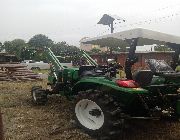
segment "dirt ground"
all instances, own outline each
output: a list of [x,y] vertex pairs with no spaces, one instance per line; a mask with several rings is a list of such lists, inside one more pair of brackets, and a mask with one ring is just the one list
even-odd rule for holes
[[[5,135],[5,140],[93,140],[80,129],[76,128],[71,122],[72,114],[73,114],[72,107],[72,102],[71,102],[60,96],[56,96],[54,95],[49,97],[48,105],[42,106],[34,106],[31,101],[30,90],[33,85],[42,85],[45,89],[46,85],[46,81],[39,82],[22,82],[18,83],[12,82],[1,82],[0,85],[1,92],[0,93],[0,105],[3,115],[3,119]],[[123,137],[124,140],[142,140],[140,139],[147,140],[180,140],[180,123],[170,122],[147,122],[149,121],[143,122],[137,122],[137,120],[131,129],[127,129]]]

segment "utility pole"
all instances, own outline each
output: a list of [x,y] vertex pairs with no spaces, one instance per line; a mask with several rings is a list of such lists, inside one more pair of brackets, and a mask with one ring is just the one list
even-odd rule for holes
[[114,32],[113,21],[112,22],[110,25],[111,31],[112,34]]

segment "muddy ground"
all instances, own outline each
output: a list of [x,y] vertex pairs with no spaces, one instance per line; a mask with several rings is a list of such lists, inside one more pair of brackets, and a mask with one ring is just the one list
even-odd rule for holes
[[[42,85],[45,89],[46,85],[46,81],[39,82],[22,82],[18,83],[12,82],[0,82],[0,105],[3,115],[3,119],[5,135],[5,140],[88,140],[92,139],[80,129],[75,127],[72,123],[71,119],[73,114],[72,107],[73,103],[60,96],[50,96],[49,99],[48,104],[44,106],[34,106],[31,101],[30,90],[32,85]],[[170,122],[152,122],[146,121],[144,122],[136,122],[131,129],[127,129],[122,139],[137,140],[180,140],[180,123]]]

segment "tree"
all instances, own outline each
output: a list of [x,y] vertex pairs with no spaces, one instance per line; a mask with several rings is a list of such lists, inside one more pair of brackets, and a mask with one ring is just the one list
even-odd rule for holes
[[11,54],[13,54],[17,56],[19,58],[21,58],[21,54],[23,49],[27,47],[27,45],[25,41],[21,39],[15,39],[12,41],[5,41],[4,43],[4,47],[6,51],[7,52]]
[[3,45],[0,41],[0,51],[4,50],[3,49]]
[[4,47],[6,51],[6,52],[11,53],[12,53],[12,45],[11,41],[5,41],[4,43]]
[[156,51],[164,51],[162,52],[169,51],[173,50],[166,45],[161,45],[159,44],[155,46],[154,49]]
[[11,41],[13,48],[15,52],[14,54],[19,58],[21,58],[22,49],[26,48],[27,46],[26,42],[24,40],[20,39],[16,39],[12,41]]
[[46,36],[42,34],[38,34],[34,36],[29,40],[29,42],[28,43],[30,47],[32,47],[38,50],[41,49],[46,46],[47,47],[51,47],[53,45],[53,41]]
[[90,51],[90,53],[93,53],[91,54],[95,53],[96,54],[101,52],[101,50],[97,48],[92,48]]
[[59,59],[61,62],[69,62],[75,59],[74,57],[79,56],[76,54],[78,54],[80,50],[75,46],[68,45],[65,41],[61,41],[63,42],[59,42],[55,44],[51,47],[52,50],[56,56],[60,56]]
[[59,42],[53,45],[51,48],[55,55],[64,55],[62,56],[67,55],[69,55],[73,53],[74,52],[79,51],[79,50],[76,46],[72,46],[68,45],[65,41],[61,41],[63,42]]
[[44,47],[52,47],[53,45],[53,41],[50,39],[45,35],[41,34],[38,34],[34,36],[29,40],[28,45],[29,45],[29,49],[24,52],[31,54],[29,55],[30,59],[35,59],[33,60],[39,61],[41,60],[46,61],[46,57],[44,53],[41,52],[41,53],[38,51],[42,51]]
[[129,46],[126,42],[122,41],[118,40],[120,39],[112,38],[107,38],[105,41],[104,39],[102,43],[101,41],[101,46],[99,47],[107,47],[108,52],[112,55],[113,51],[117,51],[120,52],[125,51],[127,46]]

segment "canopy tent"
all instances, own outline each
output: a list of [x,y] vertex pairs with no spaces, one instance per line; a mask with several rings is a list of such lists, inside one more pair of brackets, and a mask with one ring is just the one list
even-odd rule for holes
[[173,44],[178,44],[179,48],[180,46],[180,37],[163,33],[155,31],[139,28],[135,28],[137,29],[133,29],[120,32],[115,33],[102,36],[92,38],[88,38],[80,41],[82,42],[80,43],[89,44],[93,44],[103,46],[115,46],[128,45],[128,42],[127,44],[126,40],[130,40],[136,38],[138,38],[138,44],[136,44],[140,46],[143,45],[162,44],[168,43]]
[[81,39],[81,43],[88,44],[100,45],[101,47],[105,46],[112,47],[120,47],[125,45],[126,46],[130,46],[128,57],[127,56],[125,66],[126,76],[127,74],[129,78],[127,79],[132,79],[132,74],[130,70],[132,66],[137,60],[136,56],[135,58],[135,52],[137,44],[139,46],[157,44],[165,44],[172,48],[174,51],[175,49],[175,54],[172,59],[173,59],[173,61],[172,68],[175,69],[175,66],[176,68],[180,53],[180,37],[163,33],[155,31],[139,28],[135,28],[137,29],[133,29],[115,33],[97,37],[93,38],[89,38],[82,40]]

